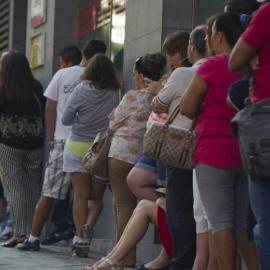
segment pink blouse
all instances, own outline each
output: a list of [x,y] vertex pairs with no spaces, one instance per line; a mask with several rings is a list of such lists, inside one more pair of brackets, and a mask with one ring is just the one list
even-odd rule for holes
[[232,72],[228,69],[228,56],[224,54],[220,54],[206,59],[196,71],[198,76],[209,86],[203,101],[205,106],[199,117],[195,128],[197,137],[196,144],[194,162],[194,167],[199,163],[206,164],[212,166],[228,169],[242,170],[242,165],[239,147],[238,139],[232,138],[230,121],[236,113],[236,110],[227,106],[226,100],[229,88],[232,83],[243,78],[243,75],[238,73]]

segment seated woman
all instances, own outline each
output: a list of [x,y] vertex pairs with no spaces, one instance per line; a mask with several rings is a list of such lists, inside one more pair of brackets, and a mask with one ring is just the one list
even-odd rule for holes
[[[88,270],[111,269],[120,270],[124,269],[123,261],[132,248],[137,245],[144,236],[147,230],[150,222],[151,223],[159,227],[160,235],[164,248],[167,254],[171,259],[172,255],[172,240],[169,234],[166,222],[165,211],[165,203],[163,198],[159,198],[156,202],[145,200],[140,201],[128,223],[120,239],[117,244],[114,248],[107,256],[103,258],[92,266],[84,266],[81,270]],[[170,269],[166,266],[158,269]]]
[[[125,95],[116,109],[109,116],[110,121],[109,126],[114,133],[109,153],[109,172],[111,188],[114,198],[115,220],[117,231],[116,240],[119,240],[137,204],[137,199],[128,187],[126,180],[129,173],[133,167],[142,155],[143,149],[143,138],[146,128],[146,123],[151,111],[151,102],[153,97],[149,91],[145,89],[144,78],[149,76],[154,80],[160,80],[163,69],[166,64],[166,58],[160,53],[147,54],[137,59],[134,64],[133,75],[134,73],[134,81],[138,90],[131,90]],[[125,266],[134,266],[136,262],[136,252],[135,247],[125,259]]]

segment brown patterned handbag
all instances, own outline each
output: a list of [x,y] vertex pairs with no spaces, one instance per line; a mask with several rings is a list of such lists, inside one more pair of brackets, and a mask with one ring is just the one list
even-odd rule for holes
[[186,169],[193,169],[193,154],[195,146],[195,140],[194,127],[196,121],[194,117],[189,130],[187,129],[171,125],[174,120],[178,114],[180,110],[179,106],[177,106],[172,113],[165,124],[158,122],[153,122],[147,130],[144,136],[143,143],[143,151],[144,155],[169,165]]

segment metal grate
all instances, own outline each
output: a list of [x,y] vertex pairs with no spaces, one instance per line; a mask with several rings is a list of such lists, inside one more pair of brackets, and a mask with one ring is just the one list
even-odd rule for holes
[[86,5],[79,9],[78,24],[78,37],[86,35],[92,31],[101,27],[111,22],[112,15],[113,13],[117,14],[125,11],[125,0],[95,0],[90,3]]
[[9,48],[9,22],[10,4],[10,0],[0,0],[0,53],[1,53],[8,50]]

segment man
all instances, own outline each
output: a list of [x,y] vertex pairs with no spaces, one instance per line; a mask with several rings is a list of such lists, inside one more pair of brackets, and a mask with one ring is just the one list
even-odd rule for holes
[[[172,237],[174,249],[170,269],[192,270],[196,252],[196,234],[195,221],[193,215],[193,197],[192,170],[186,170],[167,165],[166,194],[166,215],[169,231]],[[175,106],[178,106],[182,95],[192,78],[197,68],[204,61],[206,47],[205,38],[206,26],[198,26],[191,32],[187,55],[189,60],[194,65],[190,68],[182,67],[178,68],[172,73],[163,89],[159,92],[153,102],[153,112],[160,113],[168,111],[169,115],[173,112]],[[191,121],[183,115],[179,114],[172,124],[189,129]],[[154,91],[151,87],[150,81],[150,91]]]
[[80,63],[82,58],[81,56],[81,52],[78,47],[74,46],[66,46],[59,51],[58,55],[61,69],[64,68],[71,67]]
[[[48,237],[44,240],[42,242],[43,245],[50,245],[59,241],[73,238],[75,233],[75,225],[74,225],[72,209],[73,205],[73,201],[70,197],[70,192],[72,188],[71,184],[65,200],[54,199],[52,208],[51,219],[52,224],[53,222],[53,227]],[[78,47],[74,46],[66,46],[59,50],[58,56],[61,69],[74,66],[79,65],[82,59],[82,54]]]
[[42,194],[37,205],[36,209],[31,233],[28,240],[16,247],[20,250],[32,250],[37,251],[40,249],[39,238],[42,231],[43,227],[49,216],[52,205],[54,199],[65,199],[70,185],[70,175],[62,171],[63,163],[63,154],[65,142],[70,132],[69,127],[62,125],[61,118],[67,101],[69,96],[80,81],[81,76],[90,59],[97,53],[106,53],[106,46],[104,42],[100,40],[91,40],[86,43],[82,52],[82,60],[78,66],[71,67],[59,70],[54,76],[44,94],[47,98],[46,117],[49,139],[50,150],[49,161],[46,168],[44,181],[42,190]]

